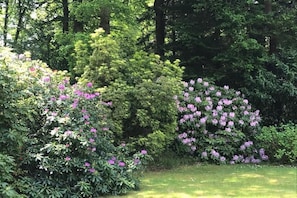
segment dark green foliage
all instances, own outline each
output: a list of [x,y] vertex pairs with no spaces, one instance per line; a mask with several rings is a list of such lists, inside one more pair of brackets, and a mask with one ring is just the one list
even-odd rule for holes
[[157,157],[149,164],[148,169],[153,170],[159,171],[165,169],[175,169],[178,167],[190,165],[197,163],[197,159],[195,159],[195,157],[183,153],[183,155],[177,154],[176,150],[174,150],[171,146],[165,150],[161,155]]
[[270,157],[270,161],[272,162],[276,162],[282,164],[296,164],[297,162],[297,128],[296,124],[288,123],[290,124],[283,124],[279,126],[273,126],[263,127],[261,133],[260,133],[256,136],[257,142],[257,144],[261,146],[266,149],[267,153]]
[[[261,111],[264,116],[263,118],[264,123],[286,123],[290,121],[295,122],[297,119],[295,110],[297,99],[297,64],[296,66],[297,58],[297,51],[294,49],[280,49],[280,53],[273,55],[267,63],[265,67],[260,68],[251,76],[247,79],[247,83],[248,87],[242,88],[244,92],[248,94],[251,99],[252,103],[260,108],[261,106]],[[248,88],[253,86],[253,89]]]
[[168,49],[173,51],[174,57],[180,58],[182,64],[186,66],[185,75],[185,79],[195,78],[198,74],[203,77],[209,77],[215,80],[216,84],[222,86],[227,84],[231,87],[242,91],[255,107],[261,110],[263,121],[264,124],[292,121],[296,120],[296,115],[289,111],[294,104],[295,106],[296,73],[295,58],[294,58],[296,42],[294,38],[296,34],[296,3],[292,1],[212,1],[178,1],[173,4],[168,4],[168,28],[173,30],[175,40],[169,40]]
[[15,191],[15,180],[14,175],[16,167],[15,161],[13,157],[6,155],[4,155],[0,153],[0,196],[4,198],[19,197],[24,197]]

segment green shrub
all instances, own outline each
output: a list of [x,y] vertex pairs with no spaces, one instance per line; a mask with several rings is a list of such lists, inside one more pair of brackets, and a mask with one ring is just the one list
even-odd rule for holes
[[[102,95],[104,101],[112,101],[112,120],[116,123],[114,124],[116,135],[118,141],[124,141],[133,149],[137,150],[145,147],[150,153],[156,156],[162,152],[166,146],[174,139],[176,125],[177,127],[176,118],[177,112],[173,96],[181,92],[181,81],[183,70],[179,67],[178,60],[173,63],[169,61],[162,61],[159,56],[141,51],[137,52],[130,56],[123,53],[120,45],[113,39],[113,35],[105,35],[98,31],[92,34],[91,46],[94,52],[90,57],[89,64],[85,66],[84,72],[79,79],[79,83],[93,82],[95,87],[100,88]],[[79,66],[75,69],[78,71],[81,66]]]
[[289,163],[293,164],[294,162],[296,165],[297,159],[297,125],[295,124],[282,124],[284,125],[276,126],[267,126],[263,127],[261,133],[260,133],[256,136],[257,140],[257,144],[266,149],[268,156],[269,154],[270,160],[271,162],[275,162],[284,164]]
[[240,92],[231,89],[227,86],[219,87],[198,77],[198,80],[191,80],[188,82],[184,82],[184,92],[180,97],[176,97],[177,101],[177,105],[180,113],[179,126],[178,132],[179,132],[178,138],[183,145],[186,151],[197,157],[202,161],[206,161],[218,163],[257,163],[268,158],[263,149],[258,150],[254,144],[254,136],[258,133],[260,118],[259,111],[253,111],[247,99],[243,98]]

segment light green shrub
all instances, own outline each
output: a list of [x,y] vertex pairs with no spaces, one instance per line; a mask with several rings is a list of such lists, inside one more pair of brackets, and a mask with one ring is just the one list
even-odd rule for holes
[[[115,127],[117,132],[118,141],[126,141],[128,145],[131,142],[131,147],[139,149],[145,147],[151,154],[158,155],[174,138],[177,125],[176,121],[177,111],[175,102],[173,97],[181,92],[181,82],[183,70],[179,65],[179,62],[162,61],[158,55],[148,53],[141,51],[135,52],[130,56],[122,56],[122,51],[121,47],[116,41],[112,35],[105,35],[99,30],[92,35],[91,46],[94,52],[90,57],[89,64],[85,66],[84,72],[79,79],[79,83],[93,82],[94,86],[98,88],[102,91],[102,96],[105,101],[112,101],[112,118],[115,122]],[[77,66],[79,71],[81,66]]]

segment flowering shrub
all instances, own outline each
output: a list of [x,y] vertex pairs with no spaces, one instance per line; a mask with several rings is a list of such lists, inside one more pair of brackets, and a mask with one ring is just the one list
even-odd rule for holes
[[210,161],[218,163],[257,163],[268,158],[263,149],[257,150],[254,144],[254,136],[258,130],[260,120],[259,111],[253,111],[247,99],[241,98],[241,93],[231,89],[226,85],[222,88],[214,85],[200,78],[196,80],[192,80],[188,82],[184,82],[184,90],[182,96],[176,98],[178,109],[180,113],[179,126],[178,130],[179,132],[178,138],[182,143],[187,151],[199,157],[200,161]]
[[58,80],[63,76],[63,72],[52,72],[45,64],[40,61],[30,61],[30,54],[15,54],[10,51],[10,49],[4,48],[0,48],[0,92],[1,96],[0,103],[0,152],[6,153],[14,157],[18,163],[23,154],[23,150],[24,142],[28,141],[28,133],[34,132],[39,126],[40,115],[39,114],[39,109],[44,105],[41,103],[37,103],[37,100],[41,100],[45,92],[48,91],[40,82],[42,76],[56,76],[51,81]]
[[[104,194],[119,194],[138,187],[138,173],[145,164],[145,160],[149,159],[149,155],[143,151],[139,151],[133,154],[123,145],[118,146],[114,145],[114,138],[109,128],[113,124],[109,118],[109,112],[106,107],[113,104],[109,102],[102,102],[99,93],[93,91],[92,83],[86,83],[86,86],[70,85],[66,77],[67,73],[53,71],[40,61],[31,61],[28,55],[19,55],[12,53],[7,49],[0,48],[0,91],[1,95],[0,104],[0,163],[7,167],[2,171],[0,195],[11,197],[22,197],[22,195],[30,197],[97,197]],[[124,147],[126,151],[122,152]]]
[[[25,151],[27,143],[31,140],[28,138],[29,134],[34,133],[40,125],[41,115],[39,115],[40,107],[44,104],[36,102],[43,99],[42,93],[47,91],[40,82],[41,76],[52,76],[54,72],[49,69],[45,64],[40,61],[31,61],[29,53],[21,54],[12,53],[10,49],[0,47],[0,122],[0,156],[1,172],[1,178],[0,197],[24,197],[18,193],[23,186],[19,185],[19,178],[25,178],[25,174],[26,170],[21,169],[22,160],[29,154]],[[55,81],[61,76],[63,72],[55,72]]]
[[[46,84],[48,93],[45,98],[43,112],[44,119],[43,126],[35,133],[30,135],[30,142],[26,151],[30,154],[24,161],[24,167],[29,170],[30,176],[38,185],[35,185],[33,190],[29,188],[26,193],[33,197],[44,188],[48,189],[42,192],[42,196],[67,197],[97,197],[104,194],[119,194],[124,193],[137,187],[137,179],[134,174],[134,171],[140,168],[143,160],[146,156],[143,152],[135,154],[130,158],[126,155],[121,154],[120,150],[123,146],[117,147],[113,145],[113,136],[109,129],[112,124],[108,118],[109,111],[106,107],[111,105],[111,102],[102,102],[100,98],[100,94],[96,92],[92,93],[92,83],[89,83],[84,87],[77,85],[71,86],[67,79],[58,84],[52,83],[50,76],[44,76],[41,83]],[[27,183],[32,181],[28,179]]]

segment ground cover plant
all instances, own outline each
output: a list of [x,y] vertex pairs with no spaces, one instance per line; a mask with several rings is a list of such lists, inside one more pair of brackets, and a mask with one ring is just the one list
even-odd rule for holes
[[191,80],[188,82],[184,82],[184,89],[183,93],[180,97],[176,97],[176,102],[180,113],[179,118],[178,138],[187,152],[195,156],[201,161],[206,161],[224,164],[225,163],[259,163],[264,160],[269,159],[263,148],[257,148],[255,144],[255,136],[260,130],[259,124],[261,119],[258,110],[254,111],[248,100],[244,98],[240,92],[229,88],[229,86],[219,87],[208,81],[199,78],[196,80]]
[[[251,198],[255,197],[270,198],[277,198],[281,197],[286,198],[291,198],[296,196],[297,168],[295,167],[257,165],[194,165],[175,168],[171,170],[150,172],[146,173],[142,180],[141,191],[131,192],[120,198],[192,198],[203,197],[207,198],[222,197],[247,197]],[[115,198],[119,196],[107,197],[110,198]]]

